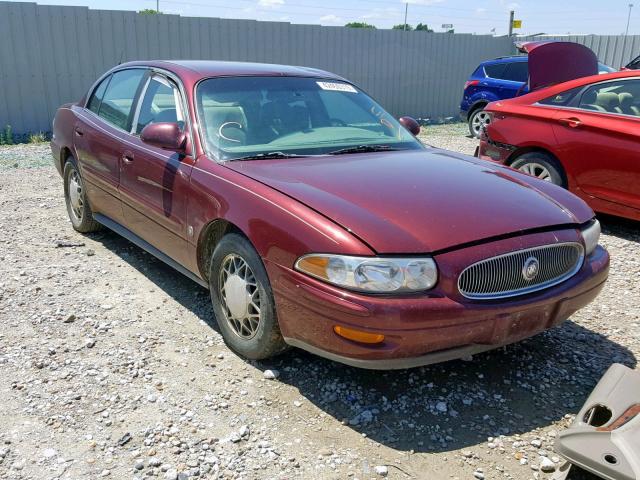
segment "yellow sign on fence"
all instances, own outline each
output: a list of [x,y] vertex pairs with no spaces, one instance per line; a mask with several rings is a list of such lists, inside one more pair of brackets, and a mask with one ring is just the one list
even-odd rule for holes
[[513,28],[516,29],[520,29],[522,26],[522,20],[513,20]]

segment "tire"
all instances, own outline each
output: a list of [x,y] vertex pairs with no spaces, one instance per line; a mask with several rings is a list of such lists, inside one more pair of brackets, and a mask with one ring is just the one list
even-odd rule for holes
[[284,351],[288,348],[280,332],[273,296],[266,270],[257,252],[246,238],[236,233],[231,233],[224,236],[214,250],[210,264],[209,275],[210,293],[216,320],[226,344],[235,352],[244,357],[254,360],[260,360],[272,357]]
[[472,111],[472,112],[468,119],[468,123],[469,131],[472,136],[476,138],[480,138],[482,124],[487,125],[490,123],[489,117],[484,110],[485,105],[479,107]]
[[544,152],[537,152],[530,152],[519,155],[510,165],[513,168],[528,174],[562,187],[566,188],[566,181],[562,168],[552,156]]
[[83,186],[83,181],[81,175],[74,158],[69,156],[65,164],[63,173],[65,201],[68,215],[72,225],[75,230],[81,233],[88,233],[100,230],[103,227],[93,219],[93,213],[86,196],[86,192]]

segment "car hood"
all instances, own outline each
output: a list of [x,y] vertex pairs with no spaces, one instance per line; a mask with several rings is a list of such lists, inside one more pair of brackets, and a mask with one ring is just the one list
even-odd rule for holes
[[586,46],[573,42],[539,41],[537,42],[517,42],[516,47],[520,52],[528,54],[529,83],[529,90],[532,91],[552,85],[579,78],[599,74],[598,60],[596,54]]
[[[587,222],[594,214],[581,200],[560,188],[498,165],[440,149],[427,149],[418,151],[374,153],[292,159],[226,162],[226,166],[273,188],[303,203],[347,229],[369,245],[376,253],[430,253],[467,243],[527,230]],[[536,181],[542,188],[534,187]]]

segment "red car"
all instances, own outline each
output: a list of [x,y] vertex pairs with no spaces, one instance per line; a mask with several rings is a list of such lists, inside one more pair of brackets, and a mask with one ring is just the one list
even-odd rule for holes
[[216,319],[228,346],[245,357],[263,360],[293,345],[344,363],[367,368],[404,368],[465,356],[523,339],[560,323],[596,297],[608,275],[609,255],[598,243],[600,230],[592,210],[581,200],[565,190],[507,168],[451,152],[425,147],[414,137],[420,127],[408,117],[396,121],[358,87],[333,74],[309,68],[270,65],[195,61],[158,61],[121,64],[101,77],[78,103],[61,106],[54,119],[53,156],[63,179],[67,208],[72,225],[78,232],[92,232],[102,225],[116,231],[210,290]]
[[552,86],[518,98],[492,103],[486,109],[492,119],[491,124],[487,126],[479,148],[480,158],[499,162],[566,188],[582,198],[596,211],[640,220],[640,76],[636,70],[582,78]]

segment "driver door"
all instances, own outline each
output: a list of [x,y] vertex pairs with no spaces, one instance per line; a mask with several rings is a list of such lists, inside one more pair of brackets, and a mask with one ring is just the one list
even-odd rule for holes
[[131,141],[122,155],[120,190],[126,224],[130,230],[181,264],[187,264],[186,213],[190,177],[194,161],[189,152],[185,155],[146,144],[140,139],[140,133],[148,124],[163,122],[178,123],[182,128],[186,128],[185,103],[176,84],[164,75],[152,73],[147,79],[138,103],[132,126]]

